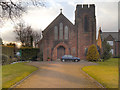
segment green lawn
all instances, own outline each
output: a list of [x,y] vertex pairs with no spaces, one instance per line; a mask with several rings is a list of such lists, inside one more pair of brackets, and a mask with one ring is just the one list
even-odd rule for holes
[[82,70],[89,74],[89,75],[95,79],[105,87],[108,88],[118,88],[119,73],[118,72],[118,58],[112,58],[104,62],[98,62],[98,65],[90,66],[83,67]]
[[27,65],[24,63],[17,63],[15,64],[11,64],[2,66],[2,88],[8,88],[15,84],[17,82],[24,78],[31,73],[36,70],[37,70],[37,68],[29,65]]

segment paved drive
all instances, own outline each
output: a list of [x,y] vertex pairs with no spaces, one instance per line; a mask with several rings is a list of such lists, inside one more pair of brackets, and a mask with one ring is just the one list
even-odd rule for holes
[[89,77],[88,76],[88,75],[81,70],[82,67],[88,65],[96,65],[96,64],[91,62],[87,62],[82,60],[83,61],[77,62],[66,62],[54,61],[50,62],[52,61],[46,62],[32,62],[28,64],[36,66],[39,68],[38,71],[33,74],[16,87],[17,88],[100,88],[100,85],[93,79]]

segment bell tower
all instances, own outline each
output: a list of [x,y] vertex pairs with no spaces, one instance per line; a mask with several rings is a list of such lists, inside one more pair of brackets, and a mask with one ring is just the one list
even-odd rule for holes
[[82,58],[80,59],[85,59],[86,55],[86,52],[89,46],[93,44],[96,44],[96,22],[95,9],[95,5],[93,4],[87,5],[89,4],[85,4],[81,5],[77,5],[76,7],[75,16],[75,27],[77,34],[76,32],[77,40],[77,51],[78,49],[77,53],[78,57]]

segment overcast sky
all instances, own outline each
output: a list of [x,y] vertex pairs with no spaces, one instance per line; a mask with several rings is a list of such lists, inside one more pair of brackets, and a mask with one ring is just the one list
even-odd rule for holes
[[[75,13],[76,5],[79,4],[95,4],[96,8],[96,20],[97,26],[96,28],[97,32],[100,26],[104,32],[114,32],[118,31],[118,5],[117,1],[119,0],[115,0],[113,1],[115,2],[111,2],[114,0],[45,0],[46,1],[45,5],[47,6],[45,7],[39,7],[41,8],[34,7],[28,9],[28,13],[23,15],[23,18],[27,24],[32,26],[35,30],[39,30],[38,31],[42,29],[43,30],[59,15],[61,7],[63,10],[63,14],[74,24],[75,17]],[[15,41],[16,41],[15,37],[15,33],[13,31],[14,24],[13,24],[8,21],[7,21],[5,25],[1,28],[0,29],[1,36],[4,41],[10,41],[8,42]]]

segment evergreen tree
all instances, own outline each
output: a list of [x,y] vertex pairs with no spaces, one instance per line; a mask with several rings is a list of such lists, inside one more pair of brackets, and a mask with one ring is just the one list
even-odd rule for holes
[[90,61],[95,61],[99,60],[99,57],[100,59],[99,53],[96,46],[94,44],[92,45],[88,48],[87,56],[87,60]]
[[111,51],[111,45],[110,47],[109,42],[108,44],[106,40],[105,39],[102,43],[103,52],[102,53],[101,58],[105,60],[106,60],[110,58],[111,58],[112,54],[110,51]]

